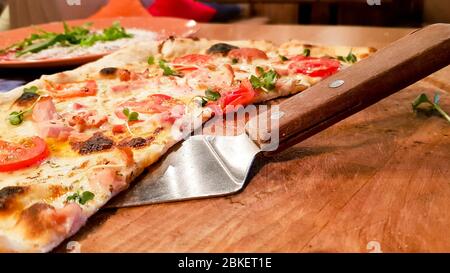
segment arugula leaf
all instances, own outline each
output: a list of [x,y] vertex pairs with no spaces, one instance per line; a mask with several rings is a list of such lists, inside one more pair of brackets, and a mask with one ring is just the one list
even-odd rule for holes
[[249,80],[253,87],[253,88],[258,89],[262,87],[262,84],[260,80],[257,76],[251,75],[250,79]]
[[93,193],[89,191],[84,191],[81,195],[78,202],[83,205],[94,198],[95,197],[94,193]]
[[102,40],[105,41],[110,41],[119,39],[124,38],[128,38],[133,37],[132,35],[127,33],[125,29],[122,27],[118,21],[117,21],[113,23],[112,26],[103,30],[103,35]]
[[131,111],[127,108],[124,108],[123,110],[123,114],[127,117],[128,121],[128,122],[135,121],[139,120],[139,113],[135,112],[129,112]]
[[268,92],[274,89],[278,76],[278,75],[275,70],[264,71],[262,67],[257,67],[257,72],[261,75],[258,77],[252,74],[249,80],[253,87],[253,88],[257,89],[261,89],[266,92]]
[[217,101],[221,96],[219,92],[214,91],[210,89],[209,89],[205,91],[205,96],[208,100],[209,101]]
[[198,99],[202,107],[204,107],[208,102],[212,101],[216,101],[220,99],[221,95],[219,92],[214,91],[210,89],[207,89],[205,92],[205,96],[198,96],[194,98]]
[[303,55],[306,57],[310,57],[311,53],[311,50],[307,48],[305,48],[303,52]]
[[32,111],[32,110],[34,106],[37,102],[39,100],[40,96],[37,92],[38,92],[38,87],[34,86],[30,86],[32,87],[25,88],[23,89],[23,93],[19,99],[21,98],[28,99],[33,98],[37,99],[33,104],[32,106],[25,110],[15,111],[14,111],[10,113],[8,119],[11,125],[19,125],[23,122],[24,118],[24,114],[28,113],[28,112]]
[[67,196],[66,201],[68,202],[73,201],[77,201],[79,197],[79,193],[74,193],[74,194]]
[[280,60],[283,62],[289,60],[286,56],[280,55],[279,56]]
[[358,60],[356,56],[352,53],[352,49],[346,57],[342,56],[338,56],[337,59],[340,61],[348,63],[356,63]]
[[14,111],[10,113],[8,119],[11,125],[20,125],[23,121],[24,117],[23,117],[25,112],[21,111],[17,112],[18,111]]
[[85,191],[82,193],[76,192],[66,198],[66,201],[69,202],[74,201],[72,202],[77,202],[82,205],[86,204],[89,201],[94,199],[95,195],[95,194],[89,191]]
[[413,111],[417,112],[419,110],[419,106],[420,106],[425,103],[431,105],[431,109],[432,111],[436,111],[450,123],[450,116],[441,108],[439,104],[440,98],[439,94],[435,94],[433,101],[430,100],[426,94],[422,93],[413,101],[412,105]]
[[36,53],[43,50],[48,48],[51,46],[52,46],[57,43],[62,36],[61,35],[57,35],[52,37],[36,43],[31,44],[28,46],[17,52],[16,55],[19,57],[27,53]]
[[163,68],[163,75],[166,76],[180,76],[180,75],[177,71],[173,69],[168,65],[166,61],[162,60],[159,60],[159,66],[162,70]]
[[80,26],[70,26],[65,22],[63,22],[64,31],[61,33],[57,33],[38,30],[39,33],[34,33],[20,42],[0,50],[0,52],[6,52],[13,49],[17,51],[15,55],[19,57],[28,53],[35,53],[48,48],[56,44],[59,44],[63,46],[78,45],[83,46],[91,46],[97,42],[102,41],[111,41],[119,39],[133,37],[131,34],[127,33],[125,29],[121,26],[119,22],[114,22],[111,27],[103,29],[102,33],[94,32],[89,29],[92,25],[92,23],[86,23]]
[[147,62],[150,66],[151,65],[155,64],[155,60],[154,56],[149,56]]
[[34,86],[30,86],[32,87],[26,88],[23,89],[23,93],[32,93],[37,94],[38,88],[39,87]]

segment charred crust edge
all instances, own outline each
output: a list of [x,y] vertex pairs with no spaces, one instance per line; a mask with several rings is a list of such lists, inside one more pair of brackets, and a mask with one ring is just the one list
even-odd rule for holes
[[40,95],[35,93],[29,92],[25,92],[14,102],[19,106],[24,106],[22,107],[28,106],[34,103],[40,96]]
[[208,54],[221,54],[224,56],[226,56],[229,52],[230,51],[234,49],[238,49],[239,47],[225,43],[217,43],[213,45],[205,52]]
[[15,186],[9,186],[1,189],[0,190],[0,210],[6,209],[8,208],[10,203],[18,196],[22,195],[26,191],[27,187]]
[[115,76],[118,71],[118,68],[114,67],[106,67],[102,69],[99,72],[100,75],[103,76]]
[[98,132],[99,133],[96,133],[91,137],[85,141],[81,142],[70,143],[72,147],[72,149],[77,150],[79,154],[84,155],[102,151],[109,150],[114,146],[114,141],[111,139],[107,137],[102,133]]

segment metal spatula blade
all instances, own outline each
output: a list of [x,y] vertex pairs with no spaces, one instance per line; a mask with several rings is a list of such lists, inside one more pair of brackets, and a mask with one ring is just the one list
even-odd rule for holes
[[239,136],[210,136],[202,135],[192,136],[183,142],[176,145],[167,155],[162,158],[145,173],[136,185],[112,200],[106,207],[124,207],[183,200],[206,197],[220,196],[237,192],[242,189],[255,156],[261,149],[244,134]]
[[[171,151],[149,170],[147,174],[128,190],[110,203],[109,207],[131,206],[232,194],[242,189],[256,155],[260,153],[266,156],[270,155],[264,147],[273,146],[272,136],[276,135],[277,150],[270,152],[273,154],[289,147],[321,131],[357,112],[404,88],[450,64],[450,24],[437,24],[425,28],[401,39],[366,59],[326,79],[305,91],[286,100],[279,105],[279,121],[270,124],[270,138],[262,137],[266,134],[260,126],[246,128],[246,133],[238,136],[193,136]],[[249,124],[259,124],[257,120],[261,113],[250,119]],[[253,142],[249,136],[253,136]]]

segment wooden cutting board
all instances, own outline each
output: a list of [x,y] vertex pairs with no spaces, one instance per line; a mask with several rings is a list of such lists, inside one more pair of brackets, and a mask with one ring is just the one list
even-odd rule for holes
[[[64,251],[69,240],[81,243],[81,252],[347,252],[450,252],[450,238],[447,234],[450,221],[450,124],[440,117],[419,115],[412,112],[411,103],[422,91],[432,96],[436,91],[442,94],[441,105],[450,113],[450,67],[441,71],[336,125],[258,166],[256,174],[242,193],[229,197],[164,204],[116,210],[102,210],[90,219],[83,229],[56,250]],[[316,43],[381,47],[409,33],[410,29],[364,28],[358,27],[220,25],[204,24],[198,36],[221,39],[268,39],[279,43],[294,38]]]

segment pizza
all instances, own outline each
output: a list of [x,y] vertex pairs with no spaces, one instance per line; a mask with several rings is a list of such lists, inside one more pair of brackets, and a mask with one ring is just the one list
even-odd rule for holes
[[45,76],[26,85],[0,95],[0,252],[47,252],[78,231],[94,213],[119,192],[125,190],[144,169],[159,159],[172,146],[201,124],[192,124],[193,120],[200,119],[203,123],[213,116],[223,114],[234,107],[256,103],[300,92],[323,79],[370,55],[374,50],[369,48],[310,45],[300,41],[291,41],[278,46],[268,41],[221,41],[172,37],[163,41],[150,41],[136,44],[73,70]]
[[16,43],[10,45],[0,50],[0,61],[4,62],[13,61],[24,61],[43,60],[51,58],[68,58],[110,53],[124,47],[138,42],[156,40],[158,39],[158,34],[151,31],[135,28],[124,29],[119,22],[115,22],[109,27],[99,30],[91,29],[92,23],[89,22],[79,26],[73,26],[63,23],[63,32],[51,32],[39,29],[24,39]]

